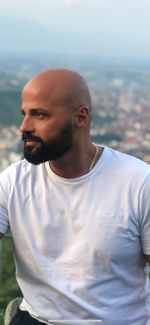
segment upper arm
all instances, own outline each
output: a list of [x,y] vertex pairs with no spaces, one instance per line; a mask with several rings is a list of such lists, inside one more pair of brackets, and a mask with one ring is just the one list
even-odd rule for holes
[[149,174],[145,180],[140,190],[139,201],[138,205],[139,207],[139,228],[141,240],[141,246],[143,254],[145,255],[146,261],[150,266],[150,199],[149,201],[150,195],[150,172]]
[[1,240],[5,233],[7,233],[7,232],[9,228],[8,211],[8,202],[10,191],[10,186],[8,170],[7,168],[6,170],[0,173],[0,238]]

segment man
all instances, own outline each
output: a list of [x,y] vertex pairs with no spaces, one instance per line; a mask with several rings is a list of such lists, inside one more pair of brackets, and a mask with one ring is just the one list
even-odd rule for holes
[[62,69],[45,71],[35,77],[24,87],[22,99],[22,107],[23,119],[20,129],[24,143],[24,153],[25,159],[12,165],[2,172],[0,178],[0,226],[1,238],[7,232],[10,226],[13,240],[16,265],[16,276],[24,298],[16,314],[10,324],[15,325],[61,324],[78,325],[84,324],[145,325],[149,317],[147,306],[148,291],[144,269],[146,261],[150,262],[150,166],[142,161],[127,155],[93,143],[90,138],[91,100],[86,82],[80,75],[72,71]]

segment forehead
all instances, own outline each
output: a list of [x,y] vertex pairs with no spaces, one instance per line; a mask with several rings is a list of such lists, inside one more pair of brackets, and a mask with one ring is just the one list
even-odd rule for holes
[[87,105],[87,106],[91,105],[90,97],[89,93],[88,88],[85,81],[82,77],[75,73],[70,71],[62,70],[49,70],[35,77],[30,81],[28,83],[24,88],[22,96],[22,105],[27,107],[28,106],[39,106],[48,108],[53,107],[62,107],[67,109],[72,112],[76,109],[83,105]]
[[71,99],[71,91],[69,85],[64,81],[55,78],[51,79],[43,78],[38,78],[31,80],[24,88],[22,94],[22,101],[23,105],[33,103],[40,103],[45,106],[50,105],[50,104],[56,106],[62,105],[66,103],[66,99],[70,97],[70,101]]
[[60,97],[60,92],[58,92],[58,88],[54,89],[53,88],[49,89],[40,85],[36,85],[32,83],[26,86],[25,87],[22,94],[22,105],[21,109],[25,114],[29,114],[35,110],[44,111],[51,115],[56,116],[56,115],[60,117],[61,118],[68,118],[73,111],[71,105],[66,105],[64,98],[62,95]]

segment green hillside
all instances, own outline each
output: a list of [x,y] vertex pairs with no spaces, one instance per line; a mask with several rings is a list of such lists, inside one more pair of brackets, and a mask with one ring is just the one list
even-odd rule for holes
[[0,124],[8,125],[12,125],[13,124],[18,126],[20,122],[21,118],[20,110],[21,100],[21,90],[19,89],[7,89],[5,90],[0,90]]
[[1,241],[0,244],[0,256],[1,254],[0,258],[0,325],[3,325],[3,321],[4,311],[9,301],[21,294],[16,281],[15,278],[15,269],[13,255],[12,248],[11,237],[7,237]]

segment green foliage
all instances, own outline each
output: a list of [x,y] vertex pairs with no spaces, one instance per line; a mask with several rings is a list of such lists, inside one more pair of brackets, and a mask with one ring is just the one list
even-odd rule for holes
[[0,325],[3,325],[4,319],[4,310],[3,312],[0,308]]
[[97,143],[102,143],[109,144],[109,142],[113,140],[116,141],[123,141],[123,137],[121,135],[112,133],[107,134],[101,135],[92,136],[92,140]]
[[2,247],[0,260],[2,273],[0,287],[0,325],[4,325],[3,324],[4,311],[8,303],[14,298],[21,295],[21,293],[15,278],[15,269],[12,246],[11,237],[5,237],[1,242]]
[[[102,125],[112,123],[114,121],[116,121],[116,117],[115,116],[105,115],[107,116],[102,116],[95,113],[93,113],[92,116],[92,120],[95,126],[96,125]],[[105,112],[105,107],[104,110]]]
[[21,101],[20,97],[21,95],[21,91],[18,89],[7,89],[5,90],[1,90],[0,93],[0,124],[8,125],[13,124],[18,126],[20,123],[21,118],[21,114],[19,114],[20,110]]

